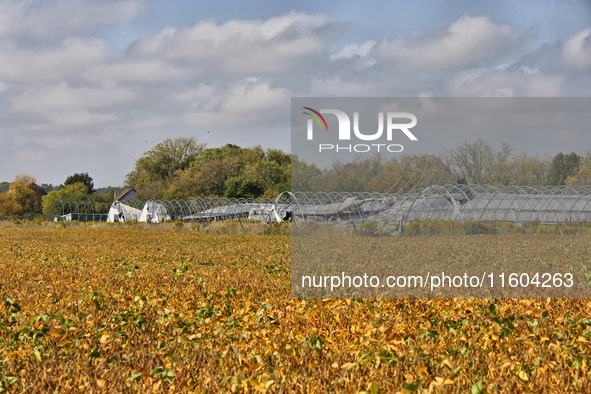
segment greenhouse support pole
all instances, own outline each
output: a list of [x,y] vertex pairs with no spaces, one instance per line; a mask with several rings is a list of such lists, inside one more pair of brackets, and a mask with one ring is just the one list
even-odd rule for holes
[[244,233],[245,231],[240,218],[240,215],[238,215],[238,219],[240,224],[243,231]]

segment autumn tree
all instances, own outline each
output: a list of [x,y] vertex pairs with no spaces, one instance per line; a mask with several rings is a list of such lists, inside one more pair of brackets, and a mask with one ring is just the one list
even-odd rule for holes
[[508,164],[510,163],[514,148],[507,143],[502,143],[501,148],[497,150],[491,145],[489,141],[479,138],[478,140],[471,142],[466,141],[454,149],[445,150],[442,158],[451,169],[459,175],[466,178],[469,183],[485,184],[491,184],[498,183],[501,179],[505,177],[509,169]]
[[173,140],[168,139],[157,145],[143,154],[140,158],[136,160],[133,171],[127,174],[125,182],[126,186],[138,189],[141,196],[145,198],[146,190],[150,191],[158,190],[160,195],[151,196],[151,198],[162,198],[165,191],[177,172],[186,170],[204,148],[206,144],[198,143],[194,137],[182,137]]
[[67,177],[65,182],[64,183],[65,187],[67,185],[72,185],[76,183],[80,183],[84,184],[87,188],[87,192],[90,194],[95,192],[93,178],[88,175],[90,174],[86,173],[76,173],[72,175]]
[[[310,184],[303,183],[304,187],[296,190],[306,190],[332,192],[359,192],[400,193],[436,184],[446,184],[452,182],[453,174],[441,158],[435,155],[423,154],[397,156],[386,159],[385,155],[376,154],[365,156],[358,156],[350,162],[344,163],[338,160],[334,161],[329,167],[313,177],[314,181],[314,189],[306,189]],[[296,171],[302,171],[302,175],[292,178],[293,183],[298,178],[304,182],[309,175],[296,167]],[[457,179],[453,179],[454,184]]]
[[412,155],[406,155],[399,158],[395,157],[384,163],[383,173],[373,179],[370,183],[371,191],[394,193],[403,193],[415,189],[435,185],[455,183],[456,179],[449,167],[439,156],[427,154],[416,154]]
[[591,151],[588,151],[585,157],[581,161],[579,165],[572,175],[568,176],[565,183],[568,185],[591,185]]
[[14,202],[11,197],[10,193],[6,192],[2,192],[0,195],[0,219],[15,215],[18,210]]
[[493,184],[512,185],[547,185],[547,176],[550,166],[550,159],[548,155],[529,155],[525,153],[514,154],[508,167],[508,171],[504,172],[502,177],[497,177],[498,181]]
[[8,192],[14,204],[14,214],[19,215],[35,213],[41,213],[41,199],[30,186],[36,182],[36,179],[28,174],[23,174],[17,176],[11,184]]
[[373,179],[383,174],[384,160],[381,155],[371,155],[366,157],[362,156],[358,156],[349,162],[343,162],[339,160],[334,160],[328,168],[319,176],[317,181],[319,191],[332,192],[366,192],[371,190],[370,184]]

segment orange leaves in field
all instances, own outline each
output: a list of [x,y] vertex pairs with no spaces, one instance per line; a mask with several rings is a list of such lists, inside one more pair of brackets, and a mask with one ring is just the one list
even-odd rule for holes
[[[71,229],[0,229],[0,355],[0,391],[119,392],[369,392],[575,392],[589,392],[589,342],[591,338],[590,304],[585,300],[398,299],[290,299],[290,238],[278,236],[228,236],[125,230]],[[580,249],[564,251],[565,259],[580,253]],[[438,239],[452,248],[457,239]]]

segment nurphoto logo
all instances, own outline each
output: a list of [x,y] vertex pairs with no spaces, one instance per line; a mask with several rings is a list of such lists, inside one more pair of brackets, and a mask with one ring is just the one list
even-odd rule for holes
[[[307,120],[307,140],[314,140],[314,121],[319,125],[320,129],[328,131],[328,125],[325,118],[322,114],[332,114],[336,116],[338,121],[338,137],[339,141],[351,141],[351,122],[349,117],[345,112],[335,109],[322,109],[318,111],[308,107],[302,107],[310,112],[302,112],[312,118]],[[393,141],[394,131],[400,131],[413,142],[418,140],[415,136],[409,129],[413,128],[417,123],[417,117],[411,113],[399,112],[387,112],[386,117],[386,141]],[[342,151],[363,153],[375,150],[380,153],[380,147],[392,153],[402,152],[403,146],[399,144],[388,144],[382,143],[346,145],[330,144],[319,144],[319,152],[328,151]],[[364,134],[359,129],[359,112],[353,112],[353,132],[356,139],[364,141],[376,141],[383,137],[384,129],[384,112],[378,112],[378,131],[372,134]],[[406,123],[399,123],[399,119],[406,119],[411,121]]]

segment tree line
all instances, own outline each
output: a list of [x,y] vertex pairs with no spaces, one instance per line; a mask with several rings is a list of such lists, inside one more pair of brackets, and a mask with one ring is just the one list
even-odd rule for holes
[[77,173],[67,177],[64,183],[57,187],[45,184],[38,186],[36,178],[27,174],[17,175],[11,183],[5,182],[8,186],[4,192],[0,192],[0,218],[15,216],[27,216],[39,214],[52,215],[61,215],[61,207],[58,200],[83,201],[88,201],[104,203],[111,203],[113,199],[110,192],[112,188],[103,188],[95,191],[93,180],[87,173]]
[[167,199],[197,197],[257,198],[263,196],[273,196],[290,189],[291,163],[291,155],[278,149],[264,149],[259,145],[248,148],[243,148],[231,143],[218,148],[206,148],[206,144],[198,144],[194,138],[178,138],[174,140],[166,140],[143,154],[136,162],[133,170],[125,177],[125,186],[134,188],[141,199]]
[[292,190],[301,191],[317,191],[398,193],[435,184],[453,184],[464,177],[468,183],[480,184],[524,186],[550,186],[588,184],[591,180],[591,151],[583,157],[573,152],[569,154],[559,153],[552,157],[547,154],[530,155],[524,152],[519,152],[508,143],[503,143],[497,149],[485,140],[479,139],[471,142],[466,141],[455,148],[446,150],[440,155],[424,154],[402,155],[391,158],[378,154],[371,156],[358,156],[353,161],[345,163],[337,160],[325,169],[320,169],[292,156]]
[[[277,149],[263,149],[260,145],[245,148],[231,144],[216,148],[208,148],[191,137],[164,140],[137,159],[131,172],[126,175],[124,186],[136,189],[138,199],[178,199],[191,197],[272,198],[285,190],[306,191],[344,191],[397,193],[434,184],[455,183],[456,179],[465,178],[469,183],[529,186],[537,185],[550,186],[584,184],[591,182],[591,151],[582,157],[573,152],[569,154],[559,153],[552,157],[546,154],[532,155],[518,151],[506,142],[495,148],[487,140],[466,141],[455,148],[446,150],[440,155],[424,154],[404,155],[388,158],[383,155],[359,156],[350,162],[334,161],[330,166],[322,169],[295,156]],[[59,187],[43,184],[38,188],[47,191],[46,195],[33,187],[38,181],[28,174],[19,175],[11,182],[0,182],[0,217],[30,214],[61,215],[59,200],[111,203],[113,199],[112,187],[95,190],[92,177],[87,173],[77,173],[70,176]]]

